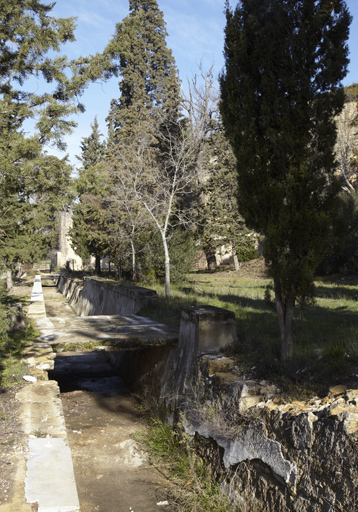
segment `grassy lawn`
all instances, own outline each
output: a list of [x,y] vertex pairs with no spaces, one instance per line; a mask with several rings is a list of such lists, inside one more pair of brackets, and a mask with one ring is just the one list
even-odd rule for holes
[[302,311],[297,307],[294,322],[294,359],[284,364],[280,362],[280,342],[272,293],[271,301],[265,300],[265,290],[270,281],[264,274],[264,269],[258,270],[251,263],[238,272],[229,271],[214,273],[192,273],[179,285],[172,285],[172,295],[168,300],[165,296],[163,285],[150,286],[157,291],[159,298],[157,306],[142,313],[168,324],[179,326],[181,308],[186,305],[212,305],[233,311],[236,315],[238,340],[233,352],[244,372],[253,372],[256,377],[275,381],[294,397],[325,393],[330,385],[344,384],[350,387],[358,387],[358,276],[350,276],[320,279],[316,281],[316,303]]

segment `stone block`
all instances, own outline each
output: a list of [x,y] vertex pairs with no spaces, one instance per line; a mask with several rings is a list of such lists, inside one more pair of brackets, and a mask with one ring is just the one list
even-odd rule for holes
[[192,326],[189,328],[195,330],[195,339],[199,353],[215,352],[234,343],[237,339],[235,314],[228,310],[211,306],[186,306],[182,312],[180,331],[183,329],[182,324],[185,323]]

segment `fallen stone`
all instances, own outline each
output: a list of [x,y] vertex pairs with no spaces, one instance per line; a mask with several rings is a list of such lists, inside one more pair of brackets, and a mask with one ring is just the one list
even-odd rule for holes
[[24,378],[23,379],[28,382],[33,382],[31,383],[37,382],[37,378],[33,376],[26,375],[22,377]]

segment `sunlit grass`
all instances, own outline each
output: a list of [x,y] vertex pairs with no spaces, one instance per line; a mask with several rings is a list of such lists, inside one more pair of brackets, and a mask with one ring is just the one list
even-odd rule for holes
[[263,278],[241,278],[230,272],[213,274],[207,273],[192,273],[180,284],[172,285],[170,298],[165,297],[164,286],[157,284],[152,287],[158,294],[158,301],[156,307],[145,310],[145,314],[174,327],[179,328],[181,311],[184,306],[203,305],[211,305],[233,311],[236,317],[238,341],[235,347],[235,354],[243,359],[247,368],[254,367],[259,377],[283,381],[283,385],[303,384],[307,387],[318,390],[338,382],[350,385],[358,381],[358,276],[316,281],[316,303],[302,311],[297,306],[294,321],[294,359],[284,364],[280,362],[280,342],[273,296],[270,304],[265,299],[265,289],[271,280]]
[[8,332],[2,331],[0,338],[0,392],[17,385],[22,381],[23,376],[29,372],[28,367],[23,361],[24,350],[25,346],[33,341],[39,334],[31,321],[27,321],[25,329],[19,329],[13,332]]

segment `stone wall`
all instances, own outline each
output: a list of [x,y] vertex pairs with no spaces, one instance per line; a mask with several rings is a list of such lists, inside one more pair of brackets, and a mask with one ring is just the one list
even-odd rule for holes
[[[234,339],[234,330],[230,331],[233,318],[222,310],[207,312],[205,307],[183,310],[178,347],[148,347],[142,350],[126,351],[111,357],[123,376],[167,424],[179,423],[192,439],[197,451],[205,461],[208,472],[220,482],[223,488],[241,508],[241,512],[342,512],[358,510],[358,390],[349,390],[339,386],[331,389],[329,395],[324,398],[316,397],[308,401],[287,403],[277,387],[265,381],[257,381],[248,375],[243,375],[233,359],[224,356],[219,351]],[[217,328],[212,328],[217,313],[218,326],[222,320],[224,331],[227,327],[227,337],[215,346]],[[203,330],[202,319],[207,325]]]
[[204,458],[214,476],[224,483],[225,488],[230,490],[241,505],[245,502],[247,511],[282,512],[340,512],[358,509],[358,390],[349,390],[341,386],[333,387],[325,398],[316,397],[308,401],[287,403],[275,387],[264,381],[255,381],[240,373],[233,360],[229,358],[214,359],[203,357],[200,364],[200,377],[198,381],[195,402],[187,407],[185,428],[188,434],[194,437],[197,450]]
[[75,279],[61,273],[57,285],[59,290],[67,298],[70,305],[79,316],[102,315],[117,315],[136,314],[144,306],[149,302],[157,299],[157,295],[155,291],[132,285],[120,285],[116,282],[106,281],[96,278]]

